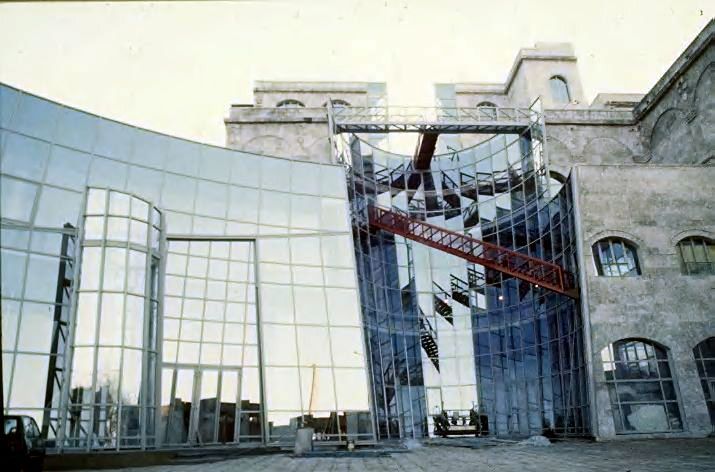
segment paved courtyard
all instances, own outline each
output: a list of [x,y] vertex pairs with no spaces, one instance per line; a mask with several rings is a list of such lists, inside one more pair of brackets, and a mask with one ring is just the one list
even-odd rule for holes
[[715,438],[710,439],[646,440],[599,443],[575,441],[555,443],[547,447],[538,447],[505,443],[488,447],[471,448],[439,444],[422,446],[409,451],[370,457],[320,457],[294,458],[287,454],[278,454],[247,457],[205,464],[178,465],[125,469],[121,470],[142,472],[189,471],[223,472],[274,471],[438,471],[493,471],[497,472],[558,471],[670,472],[715,471]]

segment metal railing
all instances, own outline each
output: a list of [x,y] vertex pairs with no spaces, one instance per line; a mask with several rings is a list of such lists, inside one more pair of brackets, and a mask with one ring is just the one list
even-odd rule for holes
[[332,107],[333,120],[336,124],[347,123],[409,123],[413,124],[420,123],[466,123],[470,124],[503,122],[516,123],[527,123],[534,118],[536,112],[527,108],[501,107],[431,107],[369,106],[365,107],[350,106],[346,107]]

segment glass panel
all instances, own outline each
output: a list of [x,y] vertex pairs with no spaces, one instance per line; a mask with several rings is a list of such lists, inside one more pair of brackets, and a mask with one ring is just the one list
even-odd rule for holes
[[102,296],[101,315],[99,338],[99,343],[105,345],[120,345],[122,340],[122,324],[124,316],[124,297],[120,294],[105,294]]
[[369,409],[367,387],[367,379],[364,369],[335,369],[334,371],[338,408],[348,410],[362,410],[366,411]]
[[[25,302],[22,309],[22,316],[20,326],[20,335],[18,341],[18,350],[25,351],[45,352],[49,353],[51,349],[52,336],[54,321],[54,305],[41,304]],[[3,318],[6,316],[3,310]]]
[[202,442],[216,442],[215,434],[217,409],[218,392],[218,372],[213,370],[202,372],[201,391],[198,420],[198,431]]
[[0,176],[0,211],[4,218],[20,221],[26,223],[30,221],[37,192],[37,186],[29,183],[23,182],[4,176]]
[[98,402],[103,403],[118,403],[119,380],[121,356],[121,348],[98,348],[97,373],[97,390],[99,395]]
[[238,395],[239,381],[238,371],[223,371],[221,383],[221,399],[219,415],[218,441],[223,443],[235,441],[234,431],[236,424],[236,411]]
[[313,366],[308,368],[301,368],[300,370],[302,389],[303,409],[309,416],[312,412],[319,411],[335,411],[336,407],[335,399],[334,384],[332,369],[326,368],[318,368]]
[[86,217],[84,224],[84,232],[86,240],[98,240],[104,238],[104,224],[105,220],[104,217]]
[[168,421],[169,425],[167,429],[167,443],[185,443],[188,439],[192,405],[194,374],[194,370],[184,369],[178,369],[177,374],[174,398],[172,402],[172,407],[171,416]]
[[94,344],[96,333],[97,293],[81,293],[79,296],[77,310],[77,321],[75,331],[75,345],[90,344]]
[[322,288],[313,288],[294,286],[295,306],[295,315],[296,323],[301,324],[323,324],[327,323],[327,319],[325,299],[324,293]]
[[96,290],[99,288],[100,274],[100,268],[102,253],[101,248],[89,247],[85,247],[82,252],[81,281],[81,288],[84,290]]
[[122,241],[128,241],[129,220],[125,218],[109,217],[107,223],[107,234],[106,238],[109,240]]
[[133,349],[123,349],[123,367],[121,391],[122,399],[125,409],[127,405],[138,405],[140,397],[142,381],[142,351]]
[[[2,350],[10,351],[15,350],[15,342],[18,329],[18,323],[20,316],[20,303],[13,301],[3,299],[0,306],[2,313],[1,321],[2,323]],[[4,364],[5,372],[4,376],[8,377],[9,381],[11,367],[7,364]]]
[[131,295],[126,296],[126,305],[124,325],[124,345],[130,347],[143,348],[144,317],[144,298]]
[[113,215],[122,216],[128,216],[130,211],[130,196],[123,193],[115,192],[110,192],[109,205],[109,213]]
[[17,354],[15,357],[15,366],[12,385],[10,393],[9,404],[9,408],[43,408],[46,388],[47,372],[49,360],[48,356],[44,355]]
[[328,366],[332,365],[331,358],[328,327],[317,327],[299,326],[297,329],[300,364],[306,366],[310,366],[314,365],[321,366]]
[[54,302],[56,297],[58,280],[59,264],[59,259],[52,257],[34,255],[30,255],[28,265],[25,294],[25,298],[40,301]]
[[128,267],[127,284],[127,291],[133,293],[142,295],[145,293],[146,273],[146,267],[147,257],[146,253],[130,250],[129,253]]
[[41,181],[48,158],[50,147],[47,143],[12,133],[6,135],[1,169],[3,173],[21,177],[30,180]]
[[264,322],[272,322],[293,323],[293,304],[292,295],[290,287],[274,285],[263,285],[261,288],[261,300],[263,304],[261,311]]
[[3,262],[0,264],[1,282],[0,288],[2,289],[2,297],[21,298],[26,267],[26,263],[27,257],[24,253],[13,251],[3,249],[0,253],[0,260]]
[[292,326],[287,326],[268,324],[263,325],[265,347],[264,354],[267,365],[289,365],[296,366],[298,363],[296,349],[296,341],[295,328]]
[[88,181],[89,185],[100,187],[120,188],[124,188],[128,169],[128,166],[112,160],[100,158],[95,156],[90,168],[89,180]]
[[265,390],[267,398],[268,408],[271,410],[299,410],[301,406],[298,376],[298,369],[294,367],[267,367],[265,381],[266,385]]
[[129,238],[130,242],[143,246],[148,246],[147,238],[148,224],[135,220],[131,220],[130,232],[130,236]]
[[91,160],[91,155],[57,146],[54,146],[47,171],[46,181],[52,184],[80,191],[84,190],[86,183],[89,167]]
[[105,248],[104,278],[104,284],[103,289],[106,290],[121,291],[125,289],[126,265],[127,250],[119,248]]

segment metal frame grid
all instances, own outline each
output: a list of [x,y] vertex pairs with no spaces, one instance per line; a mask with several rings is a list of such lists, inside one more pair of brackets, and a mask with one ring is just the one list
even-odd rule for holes
[[[539,434],[546,428],[563,437],[589,435],[590,413],[580,314],[575,300],[509,277],[486,267],[456,260],[451,255],[416,244],[400,236],[369,232],[369,207],[374,214],[386,208],[401,221],[391,226],[440,227],[440,235],[459,233],[577,272],[573,208],[568,182],[550,199],[548,164],[540,137],[545,133],[537,105],[522,136],[496,136],[471,147],[433,157],[429,170],[413,170],[412,157],[388,153],[354,135],[348,144],[339,135],[334,138],[336,153],[349,170],[349,189],[364,318],[368,341],[375,413],[381,438],[428,434],[433,426],[426,409],[426,391],[440,390],[439,402],[455,405],[454,392],[478,398],[471,405],[490,417],[490,431],[494,434]],[[398,354],[410,343],[420,346],[420,373],[408,367]],[[456,381],[442,371],[464,363],[473,365],[472,375],[459,369]],[[397,387],[409,393],[386,402]],[[418,426],[406,431],[403,418],[412,418]],[[470,406],[448,407],[463,416]],[[427,337],[433,340],[432,352],[425,349]],[[407,372],[404,382],[397,382],[398,372]],[[454,338],[468,333],[470,341]],[[364,156],[362,146],[372,150]],[[470,220],[471,212],[481,216]]]
[[[14,224],[56,231],[64,222],[81,220],[84,193],[87,186],[110,188],[141,196],[161,208],[172,237],[220,239],[235,237],[265,240],[286,239],[288,260],[276,260],[269,248],[259,252],[267,257],[259,262],[265,269],[266,283],[261,287],[284,287],[291,295],[291,310],[296,311],[298,302],[292,295],[303,287],[320,288],[329,304],[339,299],[357,306],[358,294],[347,212],[344,172],[339,166],[265,156],[204,145],[140,129],[68,108],[5,86],[0,86],[3,109],[2,123],[3,169],[2,181],[3,197],[3,225]],[[364,361],[350,362],[347,385],[368,385],[368,376]],[[320,260],[307,263],[301,256],[301,250],[293,240],[315,237]],[[346,411],[352,393],[339,385],[337,375],[332,382],[339,411]],[[355,341],[364,344],[360,327],[360,315],[358,306],[355,311]],[[369,427],[358,439],[362,442],[374,442],[374,427]],[[367,403],[362,414],[372,423]],[[160,373],[157,361],[157,375],[148,379],[159,383]],[[159,404],[160,389],[156,387],[155,404]],[[332,322],[335,326],[326,328],[341,330],[340,322]],[[279,280],[274,277],[287,272],[290,276]],[[159,276],[158,285],[161,292],[164,280]],[[161,338],[162,325],[156,335]],[[75,287],[80,280],[76,273]]]
[[[602,350],[601,354],[614,422],[616,435],[682,431],[684,427],[677,382],[672,372],[669,353],[667,349],[652,341],[640,339],[624,339],[611,344]],[[639,408],[649,408],[661,406],[660,413],[663,413],[661,425],[665,422],[665,426],[638,430],[637,421],[647,427],[648,420],[653,421],[653,415],[640,419],[636,416]]]
[[[73,272],[76,268],[74,247],[76,243],[77,229],[69,226],[54,230],[2,223],[3,266],[5,270],[19,270],[14,277],[19,283],[20,293],[12,294],[5,285],[2,299],[3,341],[4,408],[33,416],[42,429],[43,437],[48,438],[50,447],[54,444],[59,428],[60,407],[59,403],[61,386],[65,377],[62,367],[65,362],[71,300]],[[17,356],[40,360],[40,355],[43,363],[35,366],[39,370],[25,369],[23,373],[37,379],[45,379],[46,383],[30,394],[22,391],[14,392],[11,387],[16,376],[15,363]],[[53,266],[42,268],[43,276],[62,282],[61,286],[53,284],[43,297],[36,288],[30,294],[30,285],[36,283],[37,274],[31,274],[30,265],[43,262]],[[43,393],[43,402],[35,404],[22,403],[34,398],[34,393]],[[22,259],[22,267],[17,267],[9,261],[11,256]],[[49,341],[46,346],[40,347],[36,340]],[[46,366],[47,372],[43,375],[42,364]],[[42,315],[43,308],[48,310],[46,315]]]
[[[162,399],[162,408],[168,407],[166,420],[162,419],[164,435],[163,445],[236,443],[263,441],[263,407],[259,355],[259,326],[257,300],[255,240],[214,240],[170,239],[168,245],[166,276],[177,280],[167,285],[173,286],[181,279],[182,293],[174,293],[172,288],[165,292],[165,299],[175,299],[181,308],[175,314],[166,306],[164,312],[162,375],[171,371],[171,384],[162,386],[165,392],[168,386],[170,405],[165,405],[166,398]],[[192,405],[186,441],[169,440],[169,430],[175,409],[178,370],[189,370],[195,373],[191,398],[182,400]],[[195,437],[194,432],[202,433],[199,422],[204,406],[195,402],[204,392],[204,375],[208,372],[217,372],[214,394],[214,423],[209,437]],[[219,432],[224,391],[224,373],[237,373],[236,396],[234,400],[234,429],[221,440]],[[257,408],[242,408],[244,381],[243,373],[247,368],[256,374],[251,379],[259,396]],[[258,435],[241,435],[241,420],[244,412],[249,423],[257,421],[259,425]],[[181,344],[196,345],[196,359],[192,362],[187,358],[177,356],[185,349]],[[191,280],[200,281],[203,295],[186,293]],[[191,314],[185,306],[190,302],[201,304],[200,314]],[[170,334],[169,323],[176,324],[176,335]],[[232,338],[239,327],[241,335],[239,340]],[[234,358],[237,353],[233,349],[240,348],[240,355]],[[206,358],[211,350],[217,351],[210,357]],[[253,348],[253,354],[249,355],[247,348]],[[246,359],[254,359],[248,365]],[[174,345],[170,350],[168,344]]]
[[[116,190],[89,188],[80,227],[81,240],[77,257],[80,267],[75,279],[76,290],[72,316],[71,349],[64,369],[69,373],[62,392],[62,426],[58,441],[58,450],[79,448],[87,450],[97,449],[144,448],[154,446],[155,371],[158,364],[157,326],[160,315],[158,276],[162,250],[163,214],[142,198]],[[128,303],[130,299],[141,304],[141,311],[132,311]],[[129,323],[129,318],[136,322],[141,315],[141,325]],[[107,257],[109,251],[122,258]],[[138,382],[136,371],[138,357],[139,361]],[[126,388],[134,381],[133,390]],[[90,257],[89,250],[99,257]],[[112,361],[119,356],[119,365]],[[80,374],[91,378],[79,379]],[[110,303],[111,310],[102,305]]]

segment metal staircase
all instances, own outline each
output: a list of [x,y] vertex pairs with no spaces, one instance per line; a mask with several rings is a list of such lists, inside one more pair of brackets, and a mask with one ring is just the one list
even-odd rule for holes
[[578,298],[578,292],[575,287],[573,276],[558,265],[473,238],[467,235],[455,232],[411,218],[399,213],[375,206],[368,207],[369,222],[372,227],[396,234],[469,261],[528,282],[537,286],[574,298]]
[[460,278],[451,274],[450,275],[450,281],[452,296],[453,299],[459,303],[467,307],[471,306],[470,305],[469,300],[469,291],[470,287],[469,284]]
[[422,348],[424,349],[428,357],[439,373],[440,370],[438,351],[438,346],[434,334],[435,336],[434,330],[423,312],[420,310],[419,322],[420,328],[420,339]]

